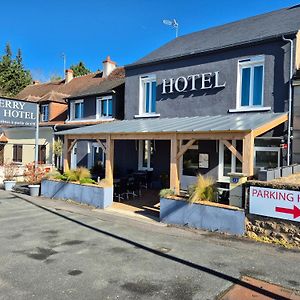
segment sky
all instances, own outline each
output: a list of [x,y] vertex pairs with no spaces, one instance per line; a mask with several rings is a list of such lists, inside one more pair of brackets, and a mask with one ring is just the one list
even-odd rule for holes
[[3,55],[5,44],[9,42],[15,55],[18,48],[22,49],[24,66],[31,71],[34,79],[44,82],[54,75],[63,76],[64,67],[63,60],[63,52],[66,57],[66,68],[82,60],[90,70],[95,71],[102,68],[102,62],[108,55],[120,66],[132,63],[164,44],[175,38],[175,32],[173,28],[162,23],[163,19],[176,19],[179,24],[179,35],[182,35],[282,8],[299,4],[300,0],[225,0],[126,0],[42,0],[0,0],[1,4],[0,39],[0,54]]

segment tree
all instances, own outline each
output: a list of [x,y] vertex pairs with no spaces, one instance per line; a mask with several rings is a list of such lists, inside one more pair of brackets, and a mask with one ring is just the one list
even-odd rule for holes
[[86,68],[85,64],[81,61],[76,65],[73,65],[69,68],[73,70],[74,77],[85,75],[89,74],[90,73],[92,72],[87,68]]
[[32,79],[30,71],[24,69],[21,50],[19,48],[15,59],[12,58],[12,53],[11,48],[9,43],[7,43],[5,49],[5,53],[0,60],[0,93],[2,96],[13,97],[17,95],[24,88],[31,83]]
[[52,76],[51,74],[50,81],[53,82],[62,80],[62,77],[56,74],[53,74]]

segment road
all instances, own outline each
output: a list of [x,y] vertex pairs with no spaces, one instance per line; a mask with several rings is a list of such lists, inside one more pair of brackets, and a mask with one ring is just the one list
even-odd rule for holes
[[[243,238],[238,238],[202,231],[171,227],[152,221],[132,218],[121,214],[97,210],[62,201],[39,198],[35,199],[25,196],[18,196],[0,190],[0,299],[156,299],[214,299],[234,284],[244,284],[239,280],[243,274],[294,289],[300,289],[300,252],[296,250],[287,250],[277,246],[252,242]],[[268,295],[267,290],[261,290],[262,294]]]

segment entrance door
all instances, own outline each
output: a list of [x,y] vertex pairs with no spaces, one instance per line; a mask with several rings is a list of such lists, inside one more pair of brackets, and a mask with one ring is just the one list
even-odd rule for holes
[[77,142],[73,147],[72,151],[71,152],[71,169],[76,169],[77,167]]
[[199,152],[198,147],[197,145],[193,145],[185,152],[181,159],[180,166],[181,170],[180,171],[181,179],[180,177],[181,187],[179,187],[183,190],[187,190],[189,186],[197,182],[197,175],[199,172]]
[[0,144],[0,165],[3,165],[4,161],[4,149],[5,145],[4,144]]

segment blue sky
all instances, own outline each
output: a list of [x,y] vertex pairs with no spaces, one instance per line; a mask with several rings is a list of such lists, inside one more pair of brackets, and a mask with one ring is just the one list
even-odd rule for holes
[[6,42],[10,42],[14,52],[19,48],[23,51],[24,66],[31,70],[34,78],[44,81],[48,80],[53,74],[63,76],[63,64],[62,53],[66,53],[67,67],[81,60],[93,71],[101,68],[102,61],[108,55],[121,66],[131,63],[174,38],[175,34],[171,27],[162,24],[162,20],[175,18],[179,24],[179,34],[181,35],[263,13],[300,3],[300,0],[253,0],[249,1],[233,0],[184,0],[91,0],[46,0],[42,1],[34,0],[11,0],[1,2],[0,50],[2,54]]

